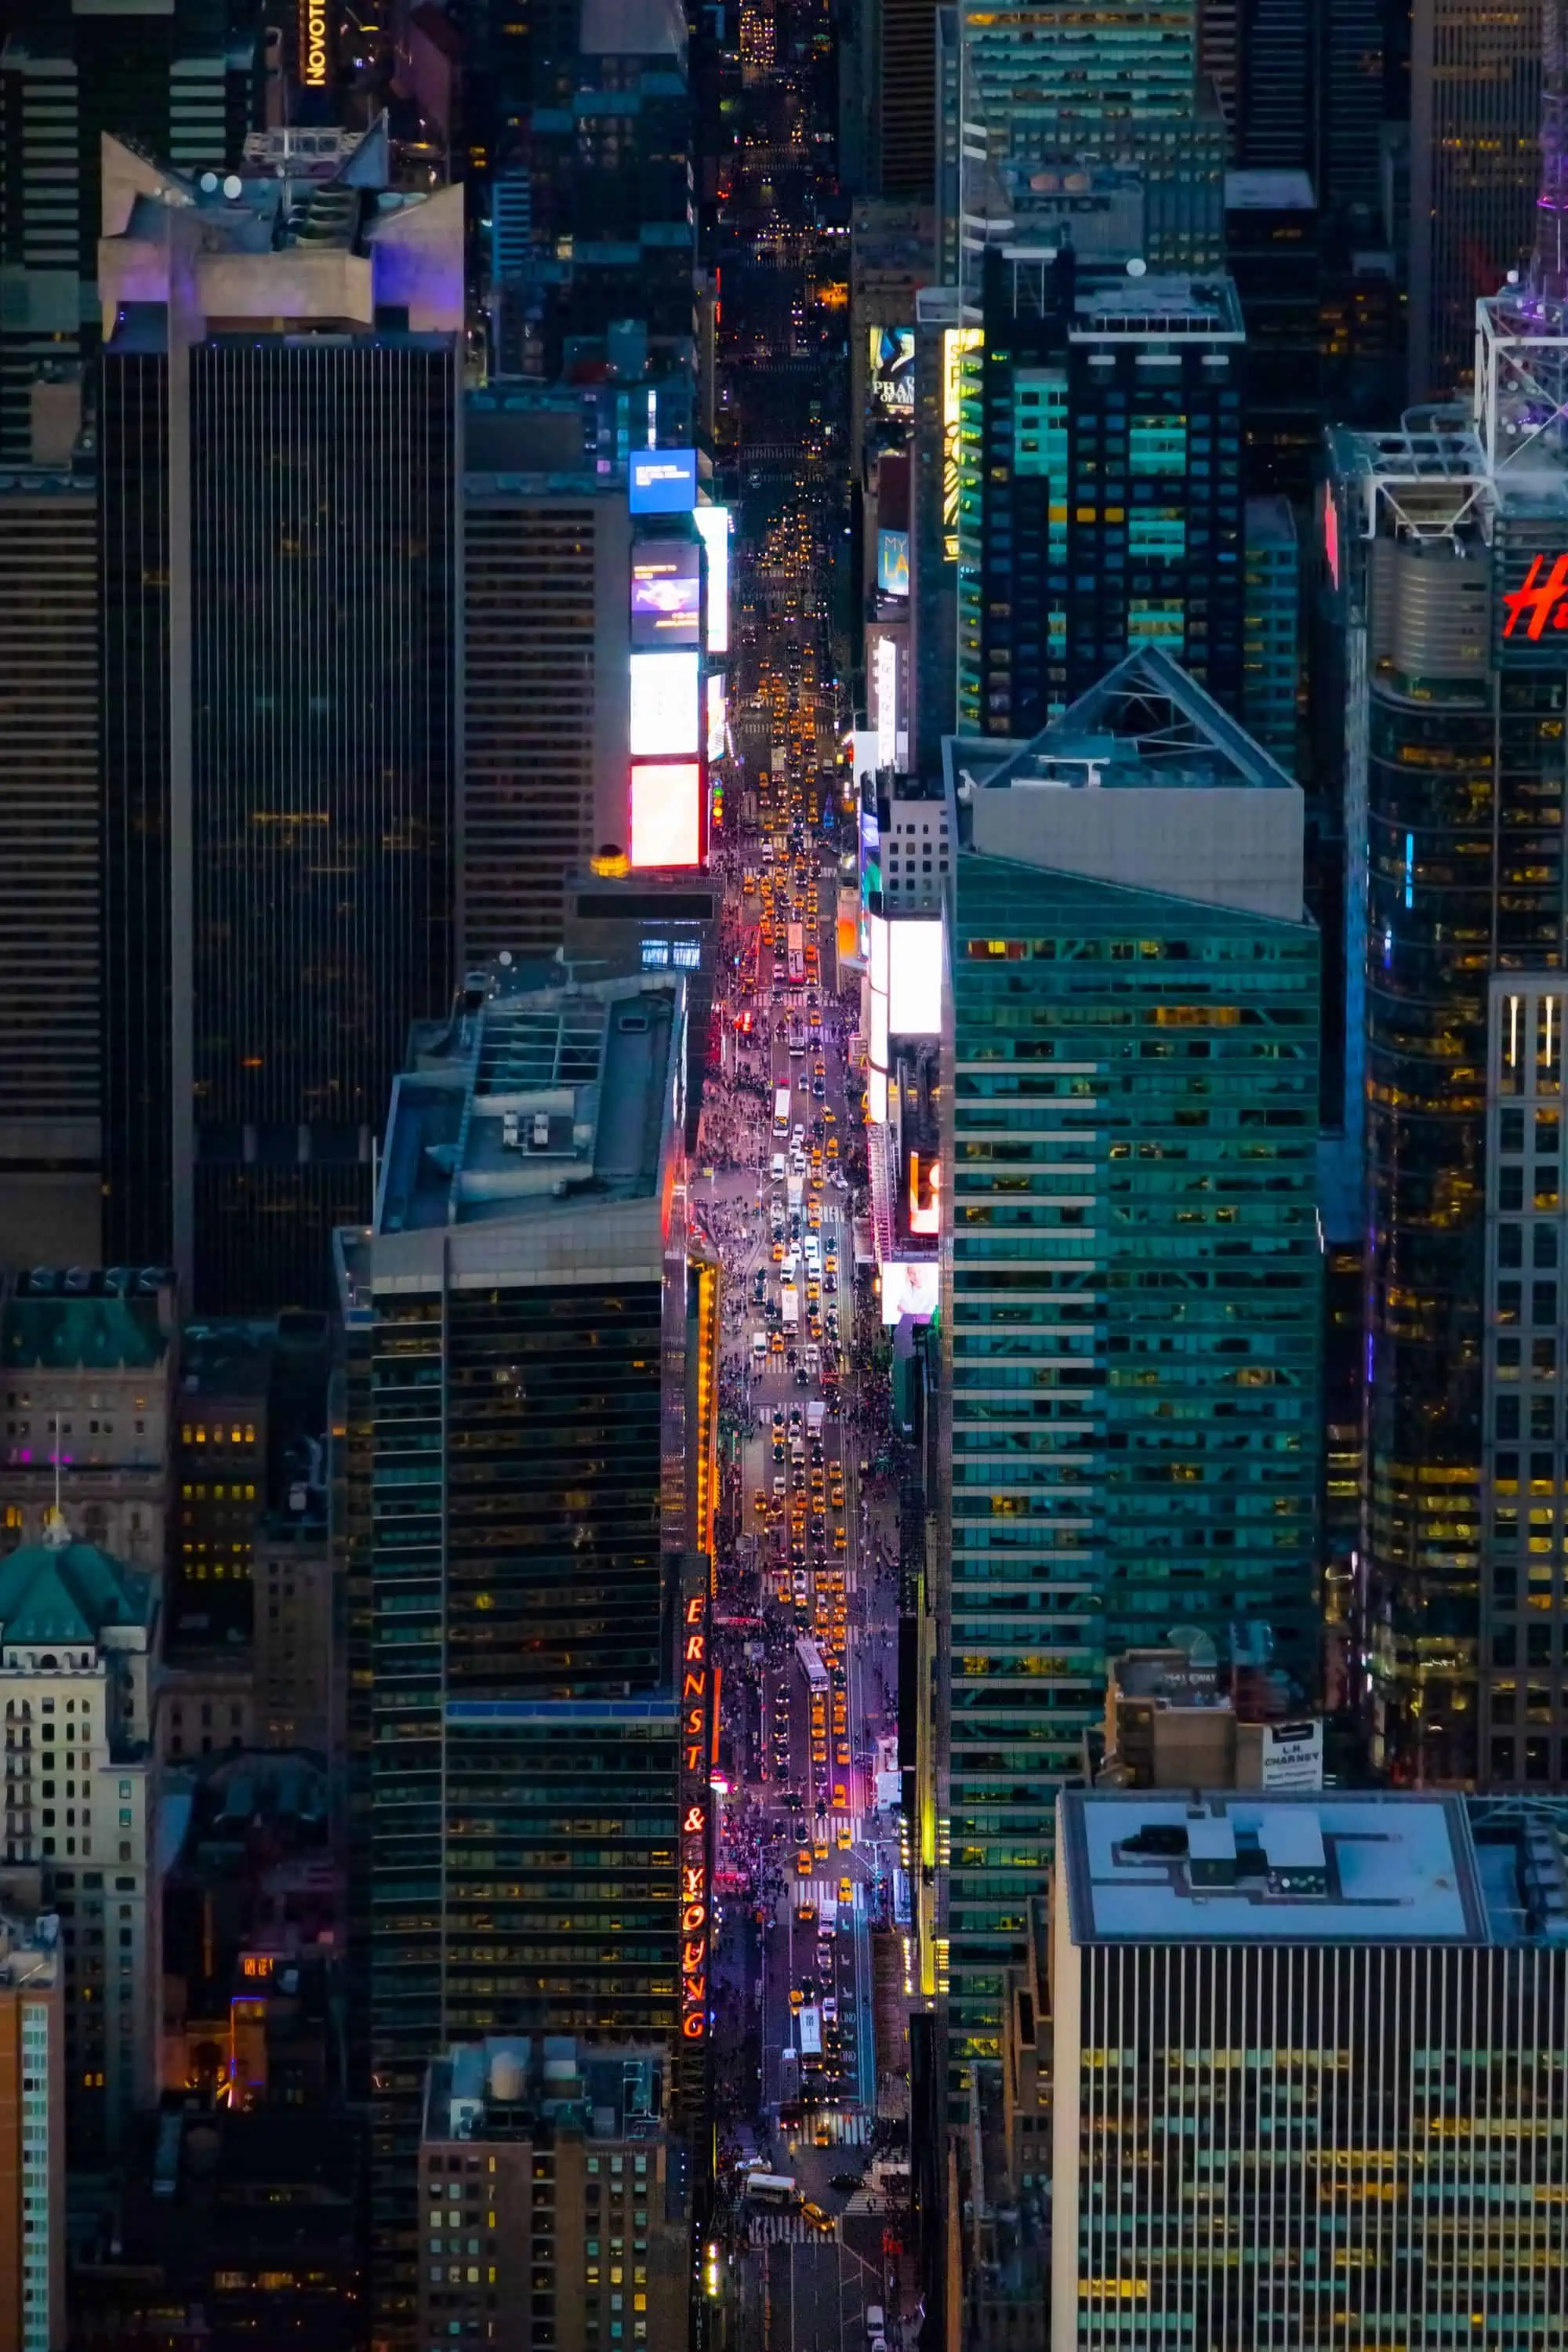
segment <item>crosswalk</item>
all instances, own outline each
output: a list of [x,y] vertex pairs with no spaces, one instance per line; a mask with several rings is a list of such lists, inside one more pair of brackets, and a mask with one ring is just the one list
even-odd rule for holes
[[750,2213],[747,2221],[747,2240],[751,2246],[782,2243],[821,2242],[826,2233],[797,2212],[769,2211]]
[[820,1919],[825,1901],[837,1902],[840,1913],[848,1908],[864,1908],[864,1888],[858,1882],[851,1882],[851,1894],[847,1905],[840,1899],[840,1879],[836,1876],[796,1881],[794,1891],[793,1908],[798,1911],[803,1905],[814,1906]]

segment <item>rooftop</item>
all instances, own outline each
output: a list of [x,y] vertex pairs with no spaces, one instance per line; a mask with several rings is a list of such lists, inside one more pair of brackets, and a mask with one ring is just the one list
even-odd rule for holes
[[49,1911],[27,1916],[0,1910],[0,1991],[16,1990],[27,1985],[37,1990],[64,1979],[58,1916]]
[[1235,787],[1296,793],[1294,781],[1184,669],[1163,650],[1152,646],[1131,653],[1029,741],[1005,747],[1007,754],[977,781],[980,790],[995,792],[1047,787],[1083,789],[1180,789]]
[[87,1288],[66,1290],[66,1282],[77,1279],[101,1285],[105,1277],[72,1269],[68,1276],[41,1270],[21,1279],[0,1312],[0,1361],[9,1370],[150,1370],[165,1362],[172,1339],[163,1320],[169,1298],[141,1288],[135,1295]]
[[1305,170],[1254,168],[1227,171],[1225,175],[1225,203],[1226,210],[1314,210],[1316,199],[1310,176]]
[[0,1560],[0,1639],[7,1643],[92,1643],[108,1628],[149,1627],[156,1611],[153,1580],[146,1571],[117,1559],[89,1543],[69,1540],[23,1545]]
[[1568,1801],[1519,1803],[1414,1792],[1193,1793],[1073,1791],[1058,1798],[1058,1849],[1074,1943],[1559,1944],[1568,1943]]
[[425,2139],[542,2138],[565,2128],[596,2139],[649,2138],[660,2131],[668,2054],[662,2045],[589,2044],[569,2035],[501,2036],[455,2047],[432,2063],[426,2074]]
[[627,1200],[655,1196],[683,1083],[685,995],[681,976],[666,972],[580,979],[567,971],[544,982],[539,967],[498,966],[465,991],[451,1022],[416,1040],[414,1067],[396,1079],[375,1212],[378,1234],[564,1212],[586,1199]]

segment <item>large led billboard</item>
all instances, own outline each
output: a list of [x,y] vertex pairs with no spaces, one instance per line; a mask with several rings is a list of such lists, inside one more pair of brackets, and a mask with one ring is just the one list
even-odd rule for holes
[[884,1325],[894,1326],[906,1315],[927,1320],[937,1312],[940,1301],[940,1276],[938,1264],[935,1260],[884,1263],[880,1268],[881,1315]]
[[689,513],[696,506],[697,482],[696,451],[686,449],[634,451],[630,456],[628,474],[628,506],[632,515]]
[[723,674],[714,672],[709,674],[705,681],[706,699],[706,753],[710,762],[724,759],[727,748],[726,703]]
[[694,761],[634,766],[631,774],[631,863],[634,868],[690,866],[700,863],[700,769]]
[[908,1039],[940,1035],[942,1027],[942,923],[939,918],[897,919],[887,923],[889,948],[889,1024],[892,1036]]
[[907,530],[879,529],[878,534],[878,585],[879,593],[889,597],[907,598],[910,593],[910,536]]
[[696,758],[700,748],[700,656],[694,652],[634,652],[630,657],[630,751],[634,758]]
[[870,389],[874,404],[882,411],[912,410],[914,404],[915,332],[912,327],[870,328],[868,357]]
[[700,644],[701,595],[700,549],[695,541],[652,538],[637,543],[632,550],[631,641],[634,647],[695,647]]
[[724,507],[702,506],[693,509],[693,520],[705,547],[708,559],[706,645],[709,654],[723,654],[729,650],[730,537],[731,522],[730,510]]
[[873,660],[877,756],[879,771],[894,766],[896,761],[897,742],[899,657],[897,642],[890,636],[885,635],[876,637]]

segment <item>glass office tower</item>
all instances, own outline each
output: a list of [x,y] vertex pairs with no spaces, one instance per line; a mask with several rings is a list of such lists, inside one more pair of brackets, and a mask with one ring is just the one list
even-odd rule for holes
[[1319,1013],[1317,933],[1302,912],[1302,802],[1294,783],[1165,655],[1133,655],[1061,719],[987,771],[970,766],[969,839],[957,858],[952,1022],[952,1263],[943,1295],[952,1436],[945,1815],[949,2084],[960,2093],[973,2063],[996,2058],[1004,1981],[1049,1857],[1054,1790],[1081,1768],[1081,1735],[1102,1714],[1106,1655],[1197,1627],[1227,1654],[1238,1623],[1272,1629],[1262,1648],[1301,1683],[1315,1676],[1320,1254],[1315,1207]]
[[109,332],[102,366],[105,908],[105,1251],[117,1261],[176,1263],[203,1312],[245,1312],[330,1300],[331,1230],[369,1207],[373,1138],[413,1019],[440,1013],[452,979],[457,718],[457,417],[462,216],[460,190],[384,213],[379,190],[357,184],[352,142],[320,181],[296,179],[286,148],[234,197],[171,172],[163,202],[141,189],[150,167],[110,143],[105,164],[104,302]]
[[395,1090],[373,1230],[339,1235],[342,1289],[353,1354],[354,1649],[369,1700],[350,1724],[368,1830],[368,1875],[356,1908],[368,1976],[376,2236],[386,2255],[377,2299],[389,2322],[411,2310],[414,2166],[425,2067],[449,2042],[516,2032],[663,2042],[673,2051],[677,2107],[689,2123],[705,2105],[707,1809],[711,1751],[705,1653],[715,1469],[718,1273],[688,1242],[684,1149],[685,983],[678,973],[574,982],[557,967],[511,965],[464,993],[449,1025],[423,1036]]
[[1153,644],[1173,655],[1228,709],[1241,709],[1244,668],[1242,465],[1245,332],[1234,286],[1223,276],[1202,281],[1076,268],[1072,253],[991,248],[984,257],[983,333],[959,356],[957,719],[960,731],[1027,737],[1091,687],[1128,651]]

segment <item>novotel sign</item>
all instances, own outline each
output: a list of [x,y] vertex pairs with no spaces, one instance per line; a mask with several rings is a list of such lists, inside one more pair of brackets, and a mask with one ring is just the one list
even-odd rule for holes
[[299,79],[304,88],[326,88],[329,79],[330,28],[327,0],[300,0],[298,22]]

